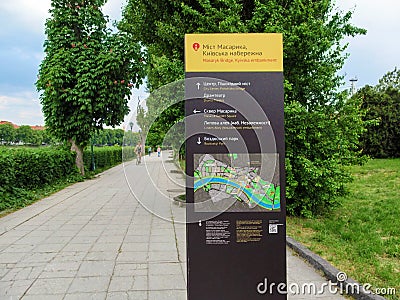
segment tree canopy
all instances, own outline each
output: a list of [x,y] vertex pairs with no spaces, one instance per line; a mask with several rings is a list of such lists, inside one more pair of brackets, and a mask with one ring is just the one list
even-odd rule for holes
[[38,78],[36,85],[41,94],[40,98],[42,103],[46,126],[58,138],[63,141],[70,141],[77,154],[77,165],[83,174],[83,149],[95,132],[102,129],[104,125],[113,126],[120,124],[129,110],[127,103],[130,96],[132,87],[138,86],[144,76],[143,55],[140,45],[132,42],[132,37],[128,32],[113,31],[107,26],[108,18],[100,11],[106,0],[51,0],[50,18],[46,22],[46,27],[45,31],[47,38],[44,44],[45,57],[40,66]]
[[366,130],[361,139],[361,148],[364,153],[377,158],[400,157],[400,70],[395,69],[387,73],[380,79],[378,85],[372,87],[368,85],[359,90],[353,97],[360,98],[363,102],[362,107],[367,111],[364,120],[367,124]]
[[[120,28],[129,33],[145,46],[148,52],[147,71],[149,90],[153,91],[165,84],[184,77],[184,33],[241,32],[276,32],[283,33],[284,43],[284,66],[287,188],[287,208],[289,213],[308,216],[326,211],[336,204],[337,196],[344,194],[344,185],[352,179],[343,166],[361,161],[358,150],[358,139],[363,129],[358,100],[347,100],[347,94],[337,92],[343,80],[338,74],[347,56],[344,51],[348,45],[342,42],[344,37],[365,34],[366,31],[351,24],[352,12],[342,12],[337,9],[332,0],[300,0],[288,1],[284,0],[256,1],[249,0],[187,1],[163,1],[129,0]],[[166,112],[176,123],[184,116],[182,106],[176,105]],[[167,127],[161,122],[153,126],[158,129]]]

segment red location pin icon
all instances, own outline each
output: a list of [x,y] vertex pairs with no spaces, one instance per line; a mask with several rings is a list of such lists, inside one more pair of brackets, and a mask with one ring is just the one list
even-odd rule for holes
[[192,46],[195,51],[196,51],[200,48],[200,44],[196,42],[196,44],[195,42]]

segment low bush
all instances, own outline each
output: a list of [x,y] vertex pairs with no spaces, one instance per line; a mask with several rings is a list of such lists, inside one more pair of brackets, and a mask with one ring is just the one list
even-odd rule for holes
[[0,189],[4,189],[8,187],[27,188],[37,188],[49,183],[57,179],[63,178],[76,172],[74,154],[69,151],[57,148],[2,148],[0,151]]
[[48,185],[69,177],[77,175],[77,170],[75,166],[75,161],[74,154],[67,150],[60,148],[45,147],[41,148],[11,148],[1,147],[0,152],[0,211],[9,208],[19,207],[30,201],[32,197],[30,191],[36,190]]
[[[96,169],[106,169],[128,160],[132,159],[134,156],[134,147],[128,147],[112,146],[110,147],[94,147],[93,151],[94,161]],[[87,147],[84,152],[84,160],[85,168],[90,170],[92,155],[90,147]]]
[[[0,147],[0,211],[23,207],[39,199],[59,190],[72,183],[83,179],[75,165],[75,153],[70,151],[66,148],[48,147],[31,148],[21,147]],[[93,152],[96,169],[95,174],[134,157],[134,147],[126,147],[114,146],[112,147],[95,147]],[[84,153],[84,161],[86,170],[90,170],[91,162],[91,151],[89,147]],[[90,178],[92,173],[88,173]]]

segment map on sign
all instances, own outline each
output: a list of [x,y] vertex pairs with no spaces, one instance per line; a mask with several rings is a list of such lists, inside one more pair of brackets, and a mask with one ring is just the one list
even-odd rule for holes
[[194,154],[194,193],[195,211],[202,212],[221,212],[225,211],[232,212],[280,211],[280,192],[278,164],[278,154],[261,154],[257,153],[251,154]]

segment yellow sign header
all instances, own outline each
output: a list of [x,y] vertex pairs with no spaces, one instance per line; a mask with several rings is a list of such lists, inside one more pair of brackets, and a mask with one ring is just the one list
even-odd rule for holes
[[283,45],[282,34],[272,33],[215,33],[210,34],[185,34],[185,71],[188,72],[283,72]]

